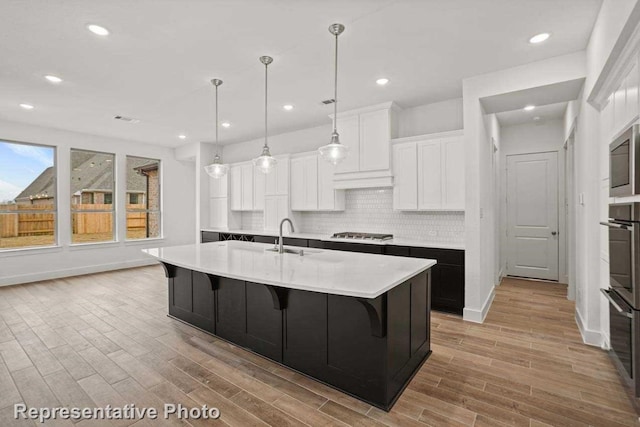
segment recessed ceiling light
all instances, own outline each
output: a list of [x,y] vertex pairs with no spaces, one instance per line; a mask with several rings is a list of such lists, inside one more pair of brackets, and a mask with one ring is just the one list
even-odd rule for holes
[[542,43],[548,39],[549,39],[550,35],[549,33],[541,33],[534,36],[529,39],[529,43],[534,44]]
[[533,117],[534,122],[535,121],[539,121],[541,118],[538,116],[534,116],[536,117]]
[[294,107],[293,105],[287,104],[288,105],[284,105],[283,108],[284,110],[291,111]]
[[535,109],[536,107],[533,105],[528,105],[524,107],[524,110],[527,111],[531,111]]
[[24,109],[29,110],[35,109],[34,108],[34,106],[30,104],[22,103],[18,105]]
[[380,78],[376,80],[376,83],[381,86],[382,86],[386,85],[389,81],[389,79],[387,78]]
[[45,79],[52,83],[56,83],[57,84],[62,82],[63,81],[61,78],[54,75],[44,75]]
[[183,134],[181,134],[177,137],[183,140],[187,138],[187,136]]
[[231,125],[231,123],[229,122],[223,122],[222,121],[221,126],[225,128],[229,128]]
[[105,36],[109,35],[109,31],[105,28],[101,26],[93,24],[88,24],[87,27],[88,30],[97,35],[104,36]]

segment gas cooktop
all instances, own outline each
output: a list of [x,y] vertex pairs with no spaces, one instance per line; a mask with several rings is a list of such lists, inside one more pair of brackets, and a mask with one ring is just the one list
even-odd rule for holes
[[371,233],[351,232],[341,232],[333,234],[332,238],[348,239],[367,240],[385,241],[393,238],[392,234]]

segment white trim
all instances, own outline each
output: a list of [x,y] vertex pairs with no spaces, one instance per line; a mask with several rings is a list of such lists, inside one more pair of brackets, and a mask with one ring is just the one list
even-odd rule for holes
[[593,346],[601,347],[603,344],[602,332],[586,329],[584,322],[580,313],[576,308],[575,313],[575,320],[581,335],[584,343]]
[[440,139],[453,137],[464,136],[464,129],[449,131],[434,133],[421,135],[391,139],[391,144],[399,144],[412,142],[416,142],[435,139]]
[[[401,111],[402,109],[398,104],[393,101],[389,101],[382,103],[368,106],[356,109],[345,111],[338,112],[339,117],[349,116],[353,115],[366,113],[381,110],[386,110]],[[333,120],[333,113],[327,116]]]
[[115,240],[110,241],[97,242],[81,243],[72,243],[68,245],[69,250],[72,251],[86,249],[96,249],[120,246],[122,242]]
[[478,323],[483,323],[487,315],[493,301],[495,297],[495,286],[493,286],[490,293],[484,303],[480,310],[473,309],[465,307],[463,311],[463,320]]
[[38,273],[33,273],[4,277],[0,278],[0,286],[5,286],[47,280],[102,272],[151,265],[158,263],[155,259],[140,259],[131,261],[96,265],[75,268],[71,269],[57,270]]
[[166,239],[163,237],[155,237],[155,238],[133,239],[126,240],[124,243],[127,246],[132,246],[139,245],[147,243],[151,243],[160,242],[164,241]]
[[0,258],[15,256],[34,255],[43,253],[56,252],[61,252],[63,249],[61,245],[51,245],[49,246],[35,247],[9,248],[0,250]]

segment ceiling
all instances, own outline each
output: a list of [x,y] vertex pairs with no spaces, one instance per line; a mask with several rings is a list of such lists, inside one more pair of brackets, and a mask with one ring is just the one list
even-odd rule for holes
[[488,97],[481,98],[481,102],[484,108],[486,114],[520,110],[526,106],[540,106],[565,102],[578,99],[584,83],[585,78],[581,78],[542,86],[539,86],[523,90],[505,93]]
[[550,120],[559,120],[563,118],[566,111],[568,102],[561,102],[552,104],[535,106],[537,107],[531,111],[526,111],[521,108],[514,110],[497,113],[496,116],[501,127],[506,127],[529,123],[543,123]]
[[[0,118],[8,120],[170,146],[214,139],[213,90],[209,80],[215,76],[225,82],[220,88],[220,119],[231,121],[232,127],[220,130],[221,143],[231,143],[260,137],[263,131],[263,111],[264,69],[257,57],[267,54],[276,59],[269,69],[269,125],[272,134],[328,123],[332,107],[321,105],[320,101],[332,97],[333,40],[326,27],[337,21],[347,26],[340,38],[339,103],[341,111],[394,99],[403,108],[462,96],[461,79],[585,49],[601,0],[328,0],[324,1],[298,0],[82,0],[3,0],[0,18]],[[88,23],[100,24],[112,31],[108,37],[99,37],[85,30]],[[530,45],[527,38],[542,31],[552,33],[552,37],[541,45]],[[42,78],[46,73],[61,76],[65,82],[55,86]],[[112,119],[116,114],[140,119],[135,125]],[[376,86],[375,79],[388,76],[390,83],[383,87]],[[35,105],[29,112],[17,106],[22,102]],[[282,104],[294,104],[293,111],[283,111]],[[181,132],[189,136],[185,141],[176,138]]]

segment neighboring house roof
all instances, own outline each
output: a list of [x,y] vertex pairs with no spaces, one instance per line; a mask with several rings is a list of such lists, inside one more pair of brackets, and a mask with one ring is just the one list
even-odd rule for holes
[[55,195],[55,182],[54,167],[48,167],[30,184],[15,198],[16,201],[21,200],[29,200],[30,196],[45,195],[52,197]]
[[[113,191],[113,183],[112,163],[108,161],[112,157],[104,154],[78,151],[74,151],[72,156],[71,173],[71,194],[78,194],[82,192],[106,192]],[[147,159],[129,157],[127,161],[127,190],[131,192],[142,193],[146,192],[146,177],[139,172],[157,168],[158,162]],[[55,195],[55,176],[53,167],[48,167],[31,184],[16,197],[15,201],[28,200],[33,196],[41,194]]]

